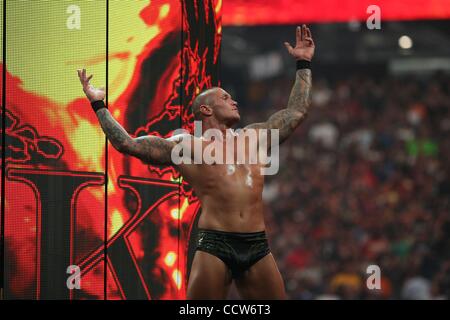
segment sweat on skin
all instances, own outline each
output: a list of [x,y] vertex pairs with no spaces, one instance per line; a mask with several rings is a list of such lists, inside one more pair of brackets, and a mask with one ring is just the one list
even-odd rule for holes
[[[240,174],[233,174],[239,170],[234,164],[226,165],[226,173],[220,166],[188,165],[180,165],[176,167],[183,176],[189,177],[188,181],[198,192],[203,209],[202,213],[203,220],[199,219],[199,227],[208,226],[228,232],[249,232],[265,230],[261,196],[264,179],[246,174],[245,170],[253,167],[241,168]],[[295,130],[306,118],[311,106],[311,96],[312,80],[310,62],[314,54],[315,46],[309,29],[304,25],[297,28],[295,48],[286,42],[285,45],[290,55],[295,58],[297,67],[295,79],[286,107],[274,113],[262,122],[248,125],[242,130],[277,130],[280,144],[289,138]],[[136,157],[145,163],[157,165],[173,165],[172,152],[178,141],[174,137],[166,139],[151,135],[134,138],[116,121],[104,104],[105,93],[103,89],[96,89],[89,82],[85,69],[79,71],[79,77],[84,90],[92,105],[104,132],[115,149],[122,153]],[[240,119],[237,103],[226,91],[220,88],[214,88],[196,97],[193,102],[193,111],[196,120],[201,120],[204,129],[218,129],[225,135]],[[239,292],[244,299],[284,299],[286,296],[282,278],[273,258],[269,254],[267,259],[264,258],[250,267],[252,271],[245,277],[246,285]],[[216,299],[225,298],[228,288],[223,281],[213,281],[226,276],[226,268],[218,268],[205,273],[198,266],[211,263],[210,257],[206,254],[195,254],[187,290],[187,299],[211,298]],[[224,197],[228,198],[227,203],[233,213],[224,217],[224,211],[219,204],[223,201]],[[206,146],[212,143],[202,141],[201,145]],[[208,184],[211,180],[215,183],[212,188]],[[273,280],[269,282],[263,282],[268,278]],[[277,142],[272,149],[279,147]],[[205,150],[201,151],[201,160]],[[249,183],[254,187],[248,188]],[[206,176],[203,171],[208,171]],[[208,150],[211,154],[213,149]]]
[[[194,136],[190,135],[186,130],[180,129],[174,131],[173,137],[179,137],[178,141],[171,151],[171,159],[173,163],[177,165],[184,164],[228,164],[227,170],[228,174],[233,174],[235,170],[234,165],[244,164],[260,164],[264,166],[260,169],[261,175],[275,175],[279,169],[279,129],[261,129],[257,130],[252,128],[244,130],[240,129],[234,131],[231,129],[226,131],[225,138],[221,131],[217,129],[208,129],[202,134],[202,121],[195,121],[195,129]],[[202,141],[211,142],[204,148]],[[266,145],[270,136],[270,142],[269,147]],[[247,180],[251,182],[251,174]],[[189,146],[194,145],[193,151]],[[247,146],[249,151],[247,155],[246,154]]]

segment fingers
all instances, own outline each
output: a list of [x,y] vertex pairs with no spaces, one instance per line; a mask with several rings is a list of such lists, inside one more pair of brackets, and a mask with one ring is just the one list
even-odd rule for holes
[[289,53],[292,54],[293,48],[288,42],[284,42],[284,44],[286,47]]
[[304,24],[300,27],[299,25],[296,29],[296,38],[297,44],[298,44],[303,41],[306,41],[311,44],[312,43],[313,43],[312,39],[312,35],[310,29]]
[[77,72],[79,78],[81,83],[85,86],[89,85],[90,80],[93,78],[93,74],[88,77],[86,77],[86,69],[78,69]]
[[314,46],[314,43],[311,32],[309,28],[306,28],[306,35],[305,40],[307,41],[310,46]]
[[312,35],[310,30],[307,26],[306,28],[306,37],[312,38]]
[[296,29],[296,41],[298,45],[302,40],[301,29],[301,28],[299,25]]
[[306,41],[308,42],[308,45],[313,47],[315,46],[314,43],[313,39],[308,37],[306,37],[305,40]]
[[79,78],[81,82],[84,82],[85,80],[85,69],[77,69],[77,73]]
[[309,28],[307,26],[305,30],[305,35],[304,40],[307,41],[310,46],[314,46],[314,41],[313,41],[311,32]]
[[86,86],[85,79],[84,80],[82,74],[83,74],[81,69],[78,69],[77,71],[80,82],[84,88]]

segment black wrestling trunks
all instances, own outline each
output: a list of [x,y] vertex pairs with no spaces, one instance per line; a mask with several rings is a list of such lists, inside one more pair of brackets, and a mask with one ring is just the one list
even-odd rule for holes
[[223,261],[231,271],[233,278],[238,278],[255,263],[270,253],[267,238],[265,232],[240,233],[219,231],[204,229],[198,229],[197,242],[196,250],[204,251],[217,257]]

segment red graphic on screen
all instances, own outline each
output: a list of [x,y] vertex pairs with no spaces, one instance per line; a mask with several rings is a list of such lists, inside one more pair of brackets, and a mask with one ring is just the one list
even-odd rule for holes
[[[99,124],[86,99],[77,99],[63,107],[49,98],[22,89],[20,77],[14,76],[6,70],[6,150],[2,150],[2,155],[6,153],[7,167],[5,209],[5,295],[7,299],[19,298],[128,299],[184,299],[186,291],[189,237],[200,208],[192,189],[172,167],[163,168],[145,165],[137,159],[119,153],[109,145],[107,156],[108,194],[105,198],[105,186],[98,183],[105,173],[106,152],[103,147],[104,140],[98,142],[87,153],[86,146],[75,140],[72,131],[81,121],[92,128],[98,128]],[[158,24],[161,32],[147,44],[137,57],[132,78],[125,89],[115,101],[108,101],[110,111],[119,107],[121,113],[115,119],[134,137],[151,134],[168,138],[179,127],[192,130],[192,118],[190,106],[196,94],[208,87],[219,84],[217,76],[221,38],[220,15],[221,4],[213,1],[162,1],[149,3],[136,18],[150,25]],[[64,265],[64,259],[80,266],[82,271],[82,289],[67,292],[60,280],[56,285],[46,278],[57,264],[58,277],[62,279],[69,276],[58,264]],[[41,227],[58,225],[60,218],[66,219],[71,226],[63,225],[71,232],[54,232],[56,247],[49,246],[48,256],[44,256],[38,244],[48,236]],[[163,4],[170,4],[169,17],[163,20],[157,18]],[[131,56],[125,52],[109,52],[108,59],[127,59]],[[61,258],[56,252],[68,245],[69,256]],[[69,209],[59,214],[53,204],[63,206],[67,201]],[[31,187],[18,175],[26,175],[37,187]],[[54,195],[60,193],[68,200],[55,202]],[[40,217],[37,212],[46,206],[51,209]],[[62,111],[67,113],[62,118],[48,116]],[[14,171],[15,168],[33,169],[33,171]],[[105,218],[105,199],[107,199],[107,214]],[[78,190],[77,184],[85,186]]]
[[[5,125],[6,141],[7,143],[5,153],[6,163],[25,163],[29,164],[41,161],[41,159],[59,159],[63,152],[63,146],[55,139],[48,137],[41,137],[36,131],[36,129],[29,125],[21,125],[19,119],[10,112],[8,110],[5,114]],[[0,129],[0,138],[3,133],[3,128]]]
[[[446,19],[450,17],[450,0],[437,0],[433,1],[409,0],[405,8],[405,2],[386,0],[348,0],[344,1],[334,0],[284,0],[275,2],[264,0],[228,0],[224,6],[223,11],[223,25],[229,26],[256,25],[290,24],[315,23],[323,23],[357,21],[365,21],[377,10],[380,14],[382,21],[416,20],[421,19]],[[379,9],[372,9],[375,4]]]

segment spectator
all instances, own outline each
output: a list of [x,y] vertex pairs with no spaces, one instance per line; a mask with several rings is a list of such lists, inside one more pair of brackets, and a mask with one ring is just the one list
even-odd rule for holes
[[[449,299],[450,277],[449,166],[450,152],[450,78],[442,73],[430,79],[404,79],[387,76],[381,81],[374,81],[368,76],[353,76],[350,72],[347,78],[334,82],[319,78],[314,86],[313,109],[308,119],[281,148],[280,171],[276,177],[267,177],[264,195],[272,252],[280,262],[280,270],[284,276],[289,297],[295,299]],[[256,122],[274,111],[273,106],[282,106],[282,97],[287,97],[290,79],[277,79],[258,82],[248,87],[248,102],[253,108],[241,108],[242,118]],[[377,264],[381,271],[381,290],[369,290],[365,287],[367,276],[365,269],[369,264]],[[260,92],[273,92],[262,96]]]

